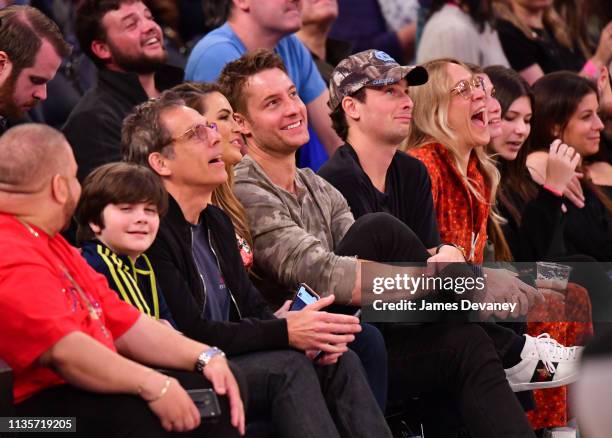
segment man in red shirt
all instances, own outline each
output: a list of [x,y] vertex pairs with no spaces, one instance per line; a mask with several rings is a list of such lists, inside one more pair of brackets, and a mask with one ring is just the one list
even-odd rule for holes
[[[0,291],[0,356],[13,368],[16,411],[19,416],[76,416],[78,431],[87,435],[115,436],[119,429],[122,436],[169,436],[169,432],[196,431],[203,436],[237,436],[244,433],[244,411],[237,383],[221,350],[188,339],[120,300],[108,287],[106,280],[90,268],[75,248],[71,247],[59,233],[68,223],[80,195],[80,186],[76,177],[77,166],[70,148],[62,133],[43,125],[26,124],[10,129],[0,139]],[[202,424],[199,412],[192,400],[176,379],[143,365],[190,371],[198,369],[205,377],[181,376],[201,388],[212,385],[217,394],[227,395],[232,418],[213,424]]]

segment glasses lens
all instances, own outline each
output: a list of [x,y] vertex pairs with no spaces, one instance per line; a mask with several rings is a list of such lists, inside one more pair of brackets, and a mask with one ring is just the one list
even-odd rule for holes
[[194,128],[197,138],[202,141],[207,141],[208,139],[207,126],[208,125],[200,124],[194,127]]
[[458,92],[460,93],[463,98],[468,99],[471,95],[471,85],[467,80],[463,80],[458,83],[457,88]]
[[218,125],[215,123],[210,123],[206,126],[213,131],[217,132],[218,130]]

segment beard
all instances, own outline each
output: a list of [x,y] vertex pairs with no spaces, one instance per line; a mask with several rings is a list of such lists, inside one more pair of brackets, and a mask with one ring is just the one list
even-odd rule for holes
[[69,195],[67,200],[63,207],[63,225],[61,231],[66,231],[70,227],[72,220],[73,216],[77,206],[78,200],[69,188]]
[[[15,104],[14,97],[17,79],[18,75],[16,71],[13,71],[6,81],[0,87],[0,116],[11,119],[18,119],[23,117],[25,113],[20,107]],[[31,102],[33,107],[35,102]]]
[[163,50],[163,54],[157,57],[148,57],[144,55],[137,57],[123,54],[119,49],[110,42],[108,42],[109,47],[114,61],[121,69],[127,72],[132,72],[138,74],[148,74],[155,73],[160,67],[166,63],[167,55],[165,48]]

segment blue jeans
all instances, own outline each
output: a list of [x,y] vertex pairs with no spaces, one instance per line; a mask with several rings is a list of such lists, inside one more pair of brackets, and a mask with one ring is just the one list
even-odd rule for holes
[[379,329],[372,325],[363,323],[361,332],[355,335],[355,340],[348,347],[356,353],[360,360],[371,389],[378,404],[382,412],[385,412],[388,388],[388,378],[387,353],[384,339]]

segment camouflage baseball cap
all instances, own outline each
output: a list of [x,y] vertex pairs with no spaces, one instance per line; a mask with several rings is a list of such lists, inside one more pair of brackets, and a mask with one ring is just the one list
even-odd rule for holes
[[420,66],[413,67],[401,66],[390,56],[382,51],[370,49],[350,56],[341,61],[333,70],[329,86],[330,99],[328,105],[332,111],[339,105],[344,97],[352,95],[365,86],[381,86],[396,83],[405,78],[410,85],[420,85],[427,82],[428,76],[426,69]]

